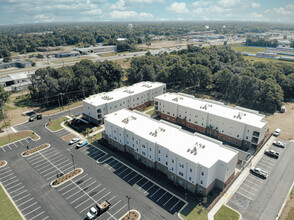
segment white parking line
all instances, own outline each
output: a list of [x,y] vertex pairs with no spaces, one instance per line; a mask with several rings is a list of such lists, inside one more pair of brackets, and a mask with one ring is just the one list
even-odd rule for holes
[[[69,183],[69,184],[57,190],[60,191],[69,186],[74,183],[72,182]],[[87,176],[89,174],[85,174],[87,175],[83,176],[76,180],[77,181],[78,181],[83,178]]]
[[11,186],[13,187],[6,188],[7,192],[8,191],[13,188],[17,186],[22,184],[23,183],[18,183],[18,184]]
[[43,219],[41,220],[45,220],[49,218],[49,216],[48,216]]
[[138,173],[127,182],[129,182],[137,176],[140,175]]
[[123,179],[128,176],[132,173],[134,172],[131,170],[132,171],[123,177],[121,178]]
[[[251,189],[252,189],[258,192],[260,190],[255,189],[251,186],[246,184],[246,183],[243,182],[240,188],[242,188],[242,185],[244,185],[250,188]],[[254,184],[254,186],[255,186],[255,185]]]
[[[65,199],[67,200],[76,194],[80,192],[82,192],[80,190],[78,191],[73,194],[72,194],[68,197]],[[83,183],[88,182],[86,181],[82,183],[79,185],[85,184]],[[91,177],[87,180],[89,180],[93,177]],[[82,191],[83,192],[83,189]]]
[[14,201],[15,203],[25,198],[30,195],[32,195],[30,193]]
[[0,174],[0,176],[1,176],[6,173],[9,172],[13,172],[10,170],[7,171]]
[[[89,199],[85,200],[77,206],[76,205],[75,210],[77,208],[89,200],[91,198],[87,198]],[[96,187],[91,190],[92,191],[98,187],[97,185]]]
[[[46,162],[46,160],[45,160],[41,157],[40,156],[39,160],[33,163],[30,164],[33,166],[41,162],[43,163],[41,164],[47,163]],[[38,167],[40,165],[42,165],[40,164],[35,167]]]
[[134,186],[136,184],[144,178],[142,175],[141,179],[139,179],[135,184],[134,182]]
[[21,187],[11,192],[8,192],[11,194],[19,190],[24,188],[24,186],[21,186]]
[[12,172],[11,174],[9,174],[5,176],[0,178],[1,182],[2,180],[3,179],[9,176],[14,175]]
[[254,184],[254,186],[257,186],[261,188],[264,187],[255,183],[257,182],[253,182],[249,180],[248,179],[247,177],[244,182],[247,181],[252,184]]
[[[82,197],[81,195],[80,197],[75,199],[75,200],[70,203],[71,205],[73,203],[84,196],[86,195],[84,193]],[[96,182],[97,181],[95,181],[91,183],[87,186],[84,188],[87,188]],[[92,191],[96,188],[97,188],[97,186],[91,190],[87,193],[93,192]]]
[[238,191],[235,193],[237,193],[246,198],[249,200],[253,200],[254,199],[247,197],[249,196],[246,196]]
[[[109,171],[111,169],[115,169],[113,167],[117,165],[119,162],[117,160],[114,166],[110,166],[110,162],[109,164],[105,164],[104,166],[109,166],[109,169],[108,167]],[[114,159],[113,161],[115,161]]]
[[159,186],[158,190],[155,190],[157,191],[153,193],[150,197],[151,199],[161,188]]
[[118,203],[122,201],[120,199],[118,202],[111,206],[112,208],[118,204]]
[[41,208],[41,206],[39,206],[39,207],[24,215],[25,216],[26,216],[32,213]]
[[[125,165],[122,164],[119,168],[115,168],[116,172],[118,170],[123,166]],[[113,168],[114,168],[114,167],[113,166]]]
[[169,210],[171,211],[177,206],[180,201],[179,199],[178,202]]
[[273,167],[275,164],[274,163],[270,163],[265,161],[259,161],[258,166],[261,164],[261,165],[266,166]]
[[13,149],[9,146],[11,145],[6,145],[8,146],[11,151]]
[[150,188],[143,193],[146,193],[152,188],[156,185],[152,184]]
[[[44,173],[53,168],[55,167],[51,167],[53,166],[49,163],[48,164],[36,170],[41,174]],[[44,170],[42,169],[47,168]],[[50,166],[49,167],[49,168],[46,167]],[[42,170],[44,171],[41,171]]]
[[24,145],[20,140],[19,142],[23,145]]
[[32,204],[21,210],[22,212],[27,209],[31,207],[36,204],[38,203],[36,202]]
[[[113,214],[114,215],[110,217],[106,220],[108,220],[115,217],[112,217],[115,215],[120,211],[128,205],[126,203],[123,207]],[[109,213],[108,211],[107,213]]]
[[42,212],[37,215],[36,214],[33,218],[29,219],[32,220],[41,215],[46,211],[44,211]]
[[107,201],[110,201],[116,197],[117,196],[113,196],[112,198]]
[[138,189],[139,191],[142,187],[143,189],[143,186],[144,186],[150,181],[148,180],[144,183],[145,184],[140,187]]
[[18,148],[18,147],[14,142],[15,147]]
[[264,182],[260,180],[259,177],[257,177],[252,174],[252,175],[247,177],[246,179],[250,178],[251,179],[252,177],[253,181],[259,182],[261,184]]
[[[118,174],[117,173],[118,176],[129,168],[125,167],[127,168],[125,169]],[[132,170],[131,171],[132,173]]]
[[5,152],[6,152],[4,148],[5,147],[1,147],[1,149]]
[[167,193],[166,191],[158,200],[157,198],[157,202]]
[[[56,168],[51,166],[51,165],[50,168],[47,169],[39,173],[44,176],[43,177],[47,176],[48,174],[51,174],[51,173],[56,171]],[[45,175],[42,174],[46,173]],[[50,172],[48,173],[49,170]],[[52,171],[50,171],[51,169]],[[52,170],[53,169],[53,170]]]
[[6,182],[11,180],[17,177],[15,176],[11,178],[7,179],[9,180],[2,181],[1,179],[2,183],[2,184],[6,183]]
[[20,193],[16,195],[11,197],[12,198],[14,198],[24,193],[25,192],[27,192],[27,190],[25,190]]
[[100,201],[112,192],[109,192],[103,196],[99,198]]
[[5,185],[5,187],[6,187],[12,184],[13,183],[17,182],[18,181],[20,180],[18,179],[14,180],[14,181],[10,183]]
[[255,196],[255,194],[247,190],[245,190],[245,189],[240,187],[238,190],[242,190],[246,192],[247,193],[251,194],[251,195]]
[[165,202],[163,206],[164,206],[175,196],[171,196],[169,200],[166,202]]
[[1,168],[2,171],[7,169],[11,169],[7,166],[3,168]]
[[34,199],[35,198],[29,198],[31,199],[27,200],[24,202],[18,205],[19,206],[21,206]]

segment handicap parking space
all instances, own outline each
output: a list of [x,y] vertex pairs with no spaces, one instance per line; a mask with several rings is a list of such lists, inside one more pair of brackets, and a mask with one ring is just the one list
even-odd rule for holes
[[92,145],[93,144],[89,144],[79,149],[81,151],[87,155],[95,160],[98,160],[104,156],[107,155],[106,153]]
[[105,161],[103,166],[110,171],[115,174],[127,183],[140,192],[145,196],[158,205],[170,213],[174,214],[180,210],[186,203],[186,202],[171,192],[160,186],[148,178],[144,176],[138,172],[112,157]]
[[12,143],[7,144],[1,147],[0,148],[3,152],[7,152],[18,149],[18,148],[22,148],[26,149],[27,146],[31,146],[31,143],[34,141],[29,137],[23,139],[22,140],[16,141]]
[[6,167],[0,168],[0,181],[14,202],[27,220],[39,219],[43,220],[48,219],[50,219],[46,211],[45,210],[26,188],[21,181],[8,166],[4,166]]
[[52,148],[48,148],[33,155],[32,156],[26,157],[26,159],[30,164],[45,180],[50,181],[56,179],[57,175],[58,174],[62,173],[64,174],[71,171],[73,167],[72,161],[67,158],[63,155],[60,154],[56,149]]

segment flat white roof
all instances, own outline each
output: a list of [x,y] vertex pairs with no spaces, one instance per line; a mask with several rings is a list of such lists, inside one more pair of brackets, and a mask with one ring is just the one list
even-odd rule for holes
[[151,89],[157,88],[163,85],[164,85],[164,83],[156,82],[151,82],[148,81],[144,82],[140,82],[128,87],[122,87],[106,93],[101,93],[93,95],[85,99],[84,102],[88,103],[92,105],[97,106],[119,100],[126,97],[135,95]]
[[264,119],[265,115],[260,114],[256,111],[236,106],[237,107],[232,107],[220,102],[215,101],[206,99],[198,99],[193,96],[180,93],[166,93],[156,97],[158,99],[166,101],[200,111],[209,113],[209,114],[218,116],[232,120],[240,122],[256,127],[261,128],[267,123]]
[[[114,112],[105,116],[105,120],[117,126],[122,127],[149,141],[154,142],[174,153],[195,163],[198,163],[208,168],[215,164],[219,160],[226,162],[228,162],[239,152],[222,147],[222,142],[204,136],[196,133],[192,133],[182,130],[180,126],[177,126],[162,120],[160,121],[153,119],[148,115],[137,111],[132,111],[125,109],[124,109]],[[197,154],[192,153],[195,149],[196,146]]]

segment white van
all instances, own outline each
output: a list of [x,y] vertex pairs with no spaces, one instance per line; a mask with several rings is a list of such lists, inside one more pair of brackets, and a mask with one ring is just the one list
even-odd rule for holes
[[277,128],[273,133],[274,136],[279,136],[279,135],[281,131],[281,129]]

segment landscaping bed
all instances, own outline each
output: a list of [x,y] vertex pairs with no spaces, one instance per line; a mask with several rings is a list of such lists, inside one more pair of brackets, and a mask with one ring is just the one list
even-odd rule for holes
[[45,149],[51,146],[49,145],[51,144],[46,143],[44,144],[43,144],[39,146],[28,150],[22,153],[22,156],[29,156],[37,152]]
[[122,220],[126,220],[130,219],[131,220],[139,220],[141,217],[140,213],[138,211],[134,210],[130,210],[130,212],[127,212],[124,216],[119,219]]
[[46,125],[49,130],[53,131],[57,131],[63,128],[61,125],[62,122],[68,120],[68,118],[67,117],[63,117],[58,119],[50,121],[46,124]]
[[83,172],[83,169],[79,168],[76,169],[56,179],[52,181],[50,185],[53,187],[57,187],[70,180],[77,176]]
[[1,160],[3,161],[0,161],[0,168],[5,166],[7,163],[5,160]]

